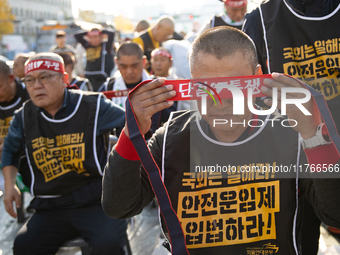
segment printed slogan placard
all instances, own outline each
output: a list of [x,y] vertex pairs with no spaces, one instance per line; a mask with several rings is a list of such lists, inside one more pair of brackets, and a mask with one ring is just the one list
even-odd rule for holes
[[8,129],[10,125],[10,121],[12,120],[13,116],[9,116],[4,119],[0,119],[0,138],[4,138],[6,137],[8,133]]
[[39,137],[33,140],[32,139],[33,157],[34,161],[38,169],[43,173],[45,178],[45,182],[48,182],[58,177],[71,171],[76,171],[77,173],[81,173],[85,171],[83,167],[83,163],[85,159],[85,144],[83,140],[84,133],[73,133],[71,134],[59,135],[54,138]]
[[340,73],[339,62],[340,56],[339,52],[340,48],[340,39],[336,38],[332,39],[315,41],[313,45],[302,45],[299,47],[289,47],[283,48],[283,56],[286,62],[283,65],[283,72],[296,78],[302,79],[305,82],[324,95],[326,100],[332,99],[338,96],[340,92]]
[[255,183],[230,187],[215,188],[198,191],[184,192],[179,192],[177,214],[182,225],[188,248],[196,248],[226,245],[241,244],[277,238],[276,237],[275,213],[280,211],[280,206],[279,195],[280,185],[278,180],[266,182]]

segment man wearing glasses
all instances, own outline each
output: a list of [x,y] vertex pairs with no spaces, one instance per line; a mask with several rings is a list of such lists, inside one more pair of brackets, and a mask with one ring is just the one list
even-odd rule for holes
[[19,231],[14,243],[14,254],[55,254],[63,243],[80,235],[90,244],[93,254],[124,254],[123,249],[126,226],[125,221],[111,219],[104,214],[100,205],[101,193],[101,184],[103,169],[107,159],[108,137],[109,131],[115,128],[120,130],[124,124],[124,110],[107,99],[103,98],[101,94],[67,89],[68,79],[67,75],[64,71],[62,58],[54,53],[41,53],[30,58],[25,65],[25,77],[24,81],[31,99],[14,115],[8,135],[5,139],[2,164],[5,181],[5,192],[4,201],[7,212],[13,217],[17,216],[12,204],[15,200],[16,208],[20,206],[20,193],[14,184],[20,155],[24,149],[28,160],[31,178],[30,190],[34,198],[30,205],[36,211],[31,218]]

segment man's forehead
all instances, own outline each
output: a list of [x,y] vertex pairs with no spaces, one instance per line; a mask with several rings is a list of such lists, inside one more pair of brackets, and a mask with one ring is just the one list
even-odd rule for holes
[[229,54],[223,57],[217,56],[213,53],[209,53],[204,51],[205,50],[199,50],[196,55],[196,58],[213,58],[221,60],[222,59],[226,59],[231,58],[235,56],[244,55],[245,53],[245,51],[237,50],[235,51],[231,54]]
[[143,59],[139,59],[137,55],[121,55],[118,59],[117,57],[117,62],[120,64],[129,65],[138,64],[143,62]]
[[244,58],[243,51],[237,51],[231,55],[228,55],[220,59],[213,54],[206,53],[202,51],[197,53],[194,59],[193,65],[191,65],[191,71],[193,78],[199,78],[220,77],[239,76],[252,75],[253,71],[251,67],[247,58]]
[[166,59],[170,61],[170,60],[167,56],[161,55],[156,55],[151,58],[155,59],[157,58],[160,59]]
[[174,24],[170,23],[163,23],[162,22],[161,27],[163,31],[165,30],[170,31],[174,30]]
[[26,77],[33,76],[37,76],[45,74],[54,74],[59,72],[57,72],[46,70],[34,70],[36,71],[32,71],[27,74]]
[[91,39],[101,38],[101,35],[99,34],[97,35],[89,35],[87,36]]

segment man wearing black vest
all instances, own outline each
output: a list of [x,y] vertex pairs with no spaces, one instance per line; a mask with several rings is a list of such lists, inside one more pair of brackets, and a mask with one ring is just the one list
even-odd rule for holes
[[227,26],[234,27],[241,30],[242,26],[244,22],[244,17],[247,10],[247,0],[219,0],[224,3],[224,13],[220,15],[215,15],[199,32],[199,34],[201,34],[207,30],[214,27],[223,26]]
[[[0,61],[0,159],[1,159],[4,141],[4,140],[7,135],[9,126],[12,119],[15,111],[21,107],[25,101],[29,99],[29,96],[27,92],[24,84],[18,79],[14,76],[15,74],[14,70],[18,71],[20,69],[18,62],[22,62],[21,57],[16,57],[13,68],[13,74],[11,74],[10,68],[4,61]],[[24,173],[27,168],[27,162],[26,157],[23,156],[20,161],[19,170],[22,175],[23,180],[25,184],[28,184],[30,179],[28,175]],[[4,188],[1,184],[1,190],[4,190]],[[22,72],[15,72],[18,74]],[[16,68],[14,68],[16,64]]]
[[302,80],[324,95],[339,131],[340,125],[340,101],[338,97],[340,94],[339,85],[340,81],[339,76],[340,64],[338,55],[340,51],[340,31],[333,25],[340,21],[340,4],[339,0],[326,1],[307,1],[282,0],[278,1],[266,1],[251,13],[247,15],[243,30],[246,33],[252,38],[257,48],[259,60],[263,73],[281,72]]
[[[136,86],[141,82],[147,80],[151,80],[150,76],[144,68],[146,63],[146,58],[143,54],[143,50],[139,44],[132,42],[123,42],[119,47],[115,58],[115,62],[117,66],[119,73],[117,77],[109,78],[106,81],[101,87],[98,91],[119,91],[123,90],[132,89]],[[124,108],[125,108],[126,97],[115,97],[111,99],[114,103]]]
[[[206,113],[185,111],[175,113],[171,115],[167,124],[158,130],[150,140],[148,146],[161,173],[169,198],[183,230],[188,251],[191,255],[214,254],[276,254],[280,255],[297,254],[301,247],[300,238],[301,207],[299,202],[302,197],[307,197],[319,217],[328,223],[340,226],[340,208],[335,202],[338,198],[328,195],[339,193],[340,179],[320,179],[324,175],[305,169],[306,164],[339,164],[339,156],[333,144],[323,133],[324,125],[311,99],[302,105],[312,115],[306,115],[294,105],[287,106],[287,115],[290,120],[294,119],[298,124],[294,126],[272,125],[270,120],[285,121],[284,117],[275,112],[270,115],[257,115],[252,113],[244,100],[244,114],[233,114],[235,99],[228,99],[216,104],[211,100],[206,100]],[[255,46],[248,36],[234,28],[221,27],[208,30],[194,41],[190,60],[191,74],[194,79],[221,77],[236,77],[260,74]],[[141,212],[142,208],[148,204],[154,196],[146,171],[141,166],[139,157],[128,137],[128,131],[126,126],[115,148],[110,154],[103,182],[103,207],[106,214],[116,218],[130,217]],[[154,112],[164,109],[172,105],[173,101],[166,101],[176,94],[172,85],[160,86],[166,81],[160,78],[135,90],[130,99],[141,134],[146,133],[151,124],[150,118]],[[271,79],[265,79],[261,91],[270,97],[277,88],[279,95],[285,89],[294,90],[299,89],[304,90],[302,85],[294,79],[275,73]],[[251,166],[287,166],[292,165],[303,166],[305,179],[300,179],[295,172],[290,174],[279,171],[265,174],[262,170],[252,175],[252,171],[241,171],[242,167]],[[210,169],[217,165],[229,168],[228,173]],[[214,125],[216,119],[228,119],[228,125]],[[300,93],[289,93],[289,98],[295,101],[302,97]],[[250,120],[266,124],[262,125],[239,125]],[[205,166],[205,171],[196,171],[198,167]],[[198,99],[198,110],[202,106]],[[168,234],[164,224],[162,229]],[[268,106],[273,102],[267,100]],[[299,132],[303,140],[299,139]],[[300,141],[304,149],[300,148]]]
[[133,42],[135,42],[141,45],[144,52],[144,55],[146,55],[148,61],[146,69],[149,71],[151,70],[150,62],[151,56],[151,52],[156,48],[160,47],[163,42],[166,41],[171,38],[174,32],[174,19],[170,16],[163,16],[158,19],[157,24],[147,29],[145,32],[141,34],[137,37],[133,39]]
[[0,159],[3,146],[4,139],[7,135],[9,126],[14,114],[14,111],[20,108],[25,101],[29,99],[27,92],[23,83],[17,80],[11,72],[10,68],[4,61],[0,61]]
[[110,77],[111,72],[114,67],[114,52],[113,48],[114,36],[114,32],[107,30],[103,30],[96,28],[94,28],[89,31],[80,31],[74,35],[76,39],[86,50],[86,59],[87,61],[85,71],[85,77],[89,79],[93,87],[93,91],[98,91],[99,87],[104,83],[107,77]]
[[[340,0],[322,1],[314,0],[310,1],[288,0],[284,0],[274,1],[265,1],[256,9],[246,15],[246,19],[243,30],[246,33],[252,38],[255,43],[258,53],[259,62],[262,67],[263,73],[281,72],[302,80],[324,95],[338,130],[340,129],[340,91],[339,87],[340,81],[340,65],[339,61],[340,43],[340,30],[334,25],[340,22]],[[320,221],[313,214],[312,208],[309,213],[304,217],[309,219],[306,224],[306,231],[310,236],[304,242],[309,243],[305,247],[307,254],[317,254],[318,249],[319,229]],[[310,207],[309,203],[305,203],[305,208]]]
[[[107,79],[107,80],[100,89],[100,91],[118,91],[123,90],[132,89],[136,86],[143,81],[152,79],[145,69],[146,58],[143,54],[143,52],[140,45],[134,42],[125,42],[120,45],[117,51],[117,56],[115,57],[115,61],[119,71],[120,75],[118,77],[114,78]],[[158,129],[161,124],[167,121],[171,111],[175,111],[176,107],[174,106],[157,113],[153,117],[153,123],[151,129],[151,133]],[[113,97],[112,100],[114,103],[124,108],[125,106],[126,97]]]
[[123,248],[126,228],[126,222],[106,217],[100,205],[101,195],[101,184],[103,169],[107,159],[108,141],[108,134],[113,128],[121,129],[124,124],[124,110],[111,102],[98,93],[67,89],[68,77],[64,71],[62,58],[54,53],[41,53],[30,58],[25,64],[25,84],[31,100],[26,102],[21,109],[14,116],[4,144],[2,164],[5,181],[5,191],[4,200],[6,211],[13,217],[17,216],[13,206],[15,200],[16,207],[20,207],[20,193],[15,185],[15,179],[21,153],[25,150],[28,160],[31,179],[30,191],[34,197],[30,205],[36,211],[27,223],[20,229],[14,242],[14,254],[55,254],[63,243],[80,235],[89,243],[93,254],[124,254]]

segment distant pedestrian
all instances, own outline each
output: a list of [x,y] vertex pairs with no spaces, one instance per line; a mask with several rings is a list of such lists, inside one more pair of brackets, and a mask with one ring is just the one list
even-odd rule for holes
[[199,34],[201,34],[210,28],[216,27],[219,26],[228,26],[236,28],[241,30],[244,22],[244,18],[247,10],[247,0],[219,0],[224,3],[224,13],[214,16],[199,32]]
[[65,32],[66,31],[60,30],[56,32],[56,45],[52,46],[49,51],[52,52],[56,53],[60,53],[75,54],[76,51],[73,46],[66,44],[67,40],[67,36]]

